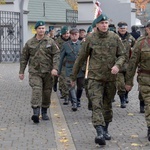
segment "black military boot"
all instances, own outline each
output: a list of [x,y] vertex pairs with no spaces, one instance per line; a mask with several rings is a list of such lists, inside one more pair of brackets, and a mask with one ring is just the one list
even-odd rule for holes
[[148,131],[147,135],[149,142],[150,140],[150,127],[148,127]]
[[105,138],[103,134],[104,134],[104,131],[103,126],[100,125],[95,127],[97,134],[97,136],[95,138],[95,143],[101,145],[106,145],[106,143]]
[[77,95],[77,107],[81,107],[81,103],[80,100],[82,93],[83,90],[77,90],[76,97]]
[[40,107],[32,107],[33,109],[33,114],[31,118],[32,119],[34,123],[39,123],[39,119],[40,111]]
[[57,84],[56,82],[53,86],[54,93],[55,92],[57,92]]
[[120,108],[121,107],[122,108],[126,108],[126,104],[125,95],[123,94],[124,95],[119,95],[121,104]]
[[70,98],[66,97],[65,96],[63,105],[68,105],[69,103],[69,99]]
[[54,82],[53,89],[55,93],[57,90],[58,77],[54,76]]
[[129,103],[128,97],[128,93],[130,92],[126,91],[125,95],[125,99],[126,103]]
[[140,101],[140,113],[145,113],[144,106],[145,106],[144,101]]
[[88,110],[91,110],[92,112],[92,103],[89,99],[88,101]]
[[104,132],[104,136],[105,140],[111,140],[111,136],[108,132],[108,130],[109,122],[107,122],[105,123]]
[[43,108],[42,106],[41,112],[43,121],[44,120],[49,120],[49,118],[47,114],[47,108]]

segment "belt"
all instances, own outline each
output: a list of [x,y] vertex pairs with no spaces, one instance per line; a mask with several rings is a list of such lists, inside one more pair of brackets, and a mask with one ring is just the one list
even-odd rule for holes
[[138,72],[139,73],[149,74],[150,76],[150,70],[147,70],[139,69]]
[[74,64],[76,62],[74,61],[65,61],[69,64]]

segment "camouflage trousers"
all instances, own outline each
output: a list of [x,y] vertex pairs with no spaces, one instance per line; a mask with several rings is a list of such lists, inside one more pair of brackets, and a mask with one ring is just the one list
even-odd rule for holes
[[150,127],[150,75],[146,75],[148,76],[138,76],[139,89],[139,93],[140,92],[145,104],[145,117],[147,125],[147,127]]
[[29,85],[31,86],[32,90],[31,106],[33,107],[37,107],[38,106],[48,108],[50,105],[51,101],[50,97],[51,97],[52,88],[53,84],[53,80],[50,73],[40,73],[36,74],[38,73],[32,74],[30,72],[29,77]]
[[125,73],[118,73],[117,76],[116,84],[118,92],[117,91],[118,95],[122,95],[126,93],[125,84]]
[[68,97],[68,91],[69,93],[68,88],[66,84],[65,70],[65,69],[63,66],[61,73],[61,75],[59,77],[59,89],[61,92],[62,97]]
[[94,80],[88,79],[88,94],[90,99],[92,103],[92,109],[93,107],[92,116],[92,120],[93,126],[95,126],[100,125],[105,126],[105,122],[111,122],[112,120],[113,115],[112,106],[112,102],[111,102],[115,95],[116,89],[116,82],[102,82]]

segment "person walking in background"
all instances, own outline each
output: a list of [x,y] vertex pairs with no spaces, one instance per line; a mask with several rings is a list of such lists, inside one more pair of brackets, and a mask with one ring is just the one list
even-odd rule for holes
[[[65,99],[64,100],[64,103],[62,104],[67,105],[68,105],[69,101],[69,97],[68,90],[65,79],[65,64],[66,62],[65,59],[62,65],[61,75],[60,73],[59,77],[59,89],[61,94],[61,98]],[[60,50],[62,49],[62,45],[69,40],[70,40],[70,32],[68,28],[68,26],[63,26],[61,29],[61,37],[60,35],[56,41],[56,43]],[[55,85],[54,83],[55,87],[56,87],[57,84],[57,80],[55,80]],[[55,89],[54,87],[55,91],[56,91],[56,88]]]
[[134,45],[135,44],[135,40],[133,36],[126,30],[128,30],[128,26],[126,22],[119,22],[118,25],[118,33],[117,33],[121,39],[123,44],[124,44],[126,52],[126,60],[124,64],[117,75],[117,83],[116,81],[117,87],[118,92],[117,90],[117,92],[120,98],[120,103],[121,103],[120,107],[122,108],[126,108],[126,103],[130,102],[128,100],[128,91],[126,91],[125,86],[125,77],[126,71],[128,64],[131,54],[131,49]]
[[83,29],[79,29],[79,39],[80,41],[84,40],[84,39],[86,36],[86,30],[82,28]]
[[139,91],[140,92],[145,104],[145,117],[148,129],[147,134],[148,139],[150,142],[150,22],[148,22],[146,26],[146,31],[147,35],[140,38],[137,41],[132,52],[133,52],[131,57],[129,63],[126,74],[125,79],[126,79],[126,83],[125,87],[127,91],[130,91],[133,85],[133,79],[137,68],[138,66],[138,77]]
[[45,22],[41,21],[37,21],[35,25],[36,34],[34,37],[27,41],[22,51],[20,62],[19,78],[22,80],[24,79],[24,72],[26,68],[27,64],[28,65],[29,77],[29,83],[32,89],[32,91],[31,106],[33,110],[33,114],[31,118],[32,119],[34,123],[39,123],[40,107],[41,109],[42,120],[49,120],[49,118],[47,114],[47,110],[50,106],[51,102],[50,98],[52,89],[53,81],[52,76],[57,76],[58,64],[60,52],[58,47],[53,40],[45,35]]
[[70,95],[70,97],[72,104],[72,110],[75,111],[77,110],[77,107],[80,107],[80,99],[82,94],[84,81],[84,74],[82,70],[80,70],[80,74],[79,72],[76,82],[77,82],[77,91],[76,93],[75,86],[71,88],[70,75],[72,73],[72,69],[79,52],[80,48],[81,45],[79,39],[78,41],[79,35],[79,30],[76,28],[74,28],[70,30],[70,39],[69,41],[64,43],[61,50],[60,61],[58,74],[61,74],[62,67],[64,59],[66,60],[65,67],[66,73],[65,71],[66,80],[68,87],[68,91]]
[[131,32],[132,31],[130,34],[135,38],[136,41],[141,35],[141,34],[139,30],[138,31],[139,28],[135,25],[134,24],[131,28]]
[[90,99],[92,102],[92,122],[95,129],[96,129],[97,135],[94,142],[100,145],[105,145],[106,143],[105,139],[106,140],[111,140],[111,136],[108,132],[108,128],[109,124],[112,120],[113,116],[112,108],[112,104],[111,100],[114,98],[116,90],[116,75],[123,64],[125,60],[125,50],[123,45],[120,39],[117,34],[108,30],[109,21],[107,16],[103,14],[102,14],[96,19],[96,23],[97,31],[92,33],[91,35],[86,38],[85,42],[82,43],[82,46],[78,56],[75,63],[73,67],[73,71],[71,75],[72,83],[71,81],[72,86],[74,86],[76,79],[80,69],[81,69],[82,65],[87,59],[90,55],[89,63],[88,76],[88,86],[87,86]]
[[[136,41],[141,35],[141,34],[139,30],[138,26],[134,25],[131,27],[131,32],[132,30],[131,34],[135,39]],[[140,108],[140,113],[144,113],[145,112],[144,109],[144,105],[145,107],[144,101],[140,92],[139,93],[139,97],[138,95]],[[140,90],[140,87],[139,88]]]

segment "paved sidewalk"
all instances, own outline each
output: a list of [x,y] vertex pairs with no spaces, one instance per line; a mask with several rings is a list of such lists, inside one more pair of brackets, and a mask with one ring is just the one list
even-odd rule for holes
[[146,137],[147,131],[144,115],[139,113],[139,103],[138,98],[137,83],[134,87],[129,96],[130,101],[126,109],[122,109],[118,106],[120,105],[118,96],[115,97],[116,101],[113,103],[114,117],[113,121],[110,125],[109,131],[112,136],[112,141],[107,141],[107,145],[104,147],[100,147],[94,144],[94,139],[96,135],[95,130],[92,125],[91,120],[91,111],[87,111],[87,100],[84,93],[82,97],[81,106],[77,112],[71,112],[71,105],[65,106],[63,104],[63,100],[58,98],[60,97],[59,92],[55,93],[53,91],[52,100],[52,104],[49,112],[49,116],[51,116],[49,121],[41,121],[38,125],[33,123],[31,119],[32,111],[30,105],[31,93],[31,89],[28,84],[28,74],[26,70],[25,79],[21,82],[18,77],[19,65],[18,63],[8,64],[1,63],[0,66],[0,133],[0,150],[100,150],[150,150],[150,141],[149,143]]

